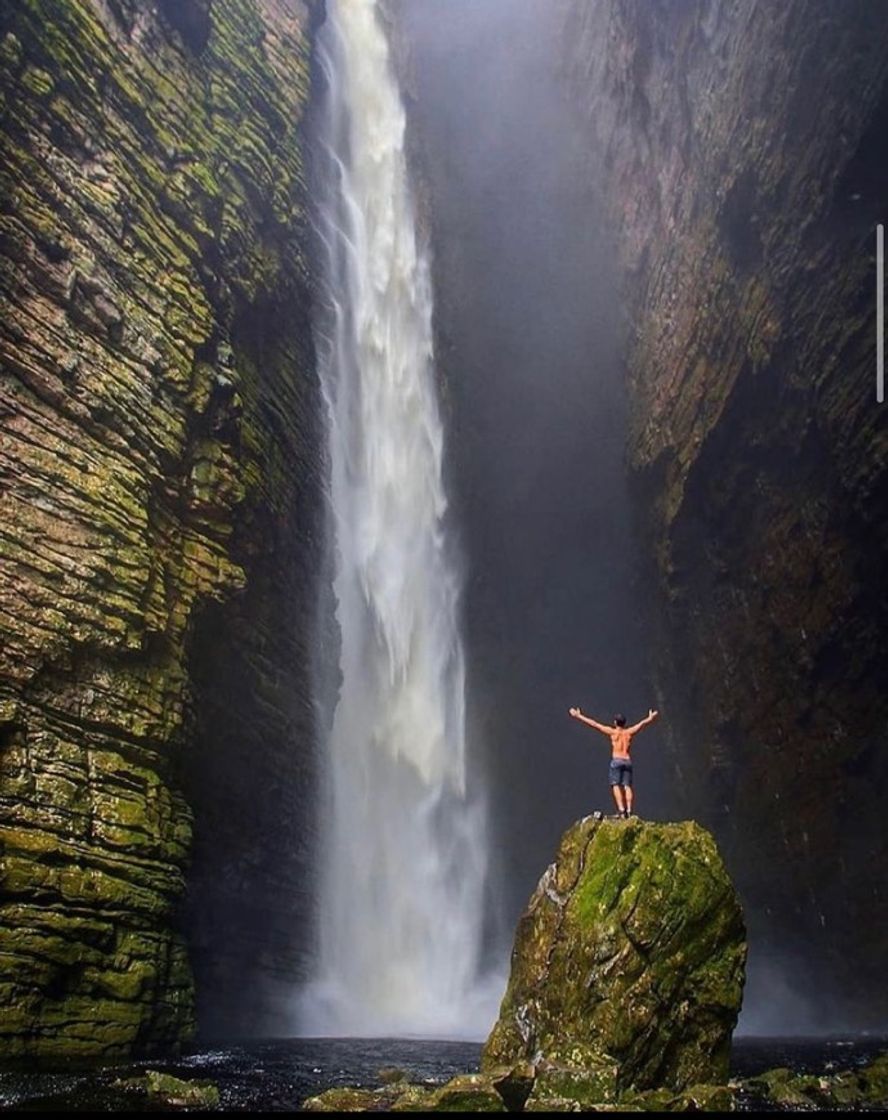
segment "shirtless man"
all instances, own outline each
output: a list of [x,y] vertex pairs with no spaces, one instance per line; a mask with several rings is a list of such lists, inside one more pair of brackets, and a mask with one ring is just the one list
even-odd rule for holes
[[609,771],[610,783],[618,817],[628,818],[632,813],[633,801],[631,747],[632,738],[639,731],[654,721],[658,716],[658,712],[651,708],[647,717],[636,724],[627,728],[625,717],[621,715],[614,716],[614,726],[608,727],[583,714],[579,708],[570,708],[569,715],[608,736],[612,746],[612,754]]

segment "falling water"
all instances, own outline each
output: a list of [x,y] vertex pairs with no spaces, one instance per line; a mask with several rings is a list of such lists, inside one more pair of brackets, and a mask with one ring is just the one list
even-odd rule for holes
[[448,542],[442,467],[442,426],[436,397],[429,262],[417,234],[404,150],[405,116],[375,0],[333,0],[318,48],[328,88],[321,142],[329,174],[319,222],[326,252],[328,309],[318,330],[322,384],[327,403],[336,614],[341,637],[339,694],[326,751],[328,806],[322,826],[318,969],[304,1002],[303,1029],[319,1034],[478,1035],[490,1024],[492,1008],[477,996],[486,854],[484,811],[467,789],[463,653],[458,626],[460,583]]

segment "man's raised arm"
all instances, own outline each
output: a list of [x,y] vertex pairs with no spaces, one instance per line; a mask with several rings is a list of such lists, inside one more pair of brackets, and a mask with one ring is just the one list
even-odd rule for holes
[[655,721],[659,714],[657,710],[651,709],[650,708],[648,716],[640,721],[635,725],[627,729],[632,734],[634,734]]
[[579,708],[571,708],[568,713],[574,718],[609,736],[613,729],[606,726],[583,714]]

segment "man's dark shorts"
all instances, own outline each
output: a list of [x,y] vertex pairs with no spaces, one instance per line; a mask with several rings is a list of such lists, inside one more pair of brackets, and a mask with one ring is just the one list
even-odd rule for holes
[[632,786],[632,762],[620,759],[611,759],[609,770],[609,778],[611,786]]

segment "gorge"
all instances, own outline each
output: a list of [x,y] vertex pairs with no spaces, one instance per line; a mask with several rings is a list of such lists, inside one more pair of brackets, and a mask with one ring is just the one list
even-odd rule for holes
[[[406,141],[387,145],[387,180],[370,184],[348,113],[399,114],[393,81],[340,93],[323,61],[341,12],[331,0],[25,0],[0,12],[2,167],[0,482],[0,970],[3,1056],[22,1058],[169,1052],[193,1039],[417,1028],[453,1036],[476,971],[501,969],[517,916],[566,824],[605,803],[604,753],[566,718],[569,705],[663,717],[637,755],[642,816],[700,819],[716,836],[743,902],[750,939],[747,1029],[771,1033],[885,1027],[888,841],[880,812],[888,787],[886,690],[887,413],[875,403],[874,227],[885,215],[888,15],[866,0],[741,0],[386,3],[380,11],[406,108]],[[401,389],[368,402],[384,416],[391,505],[383,517],[360,487],[369,447],[347,434],[360,402],[345,376],[374,320],[399,343]],[[350,988],[381,980],[389,1017],[343,1004],[326,1026],[296,999],[307,980],[326,981],[354,965]],[[353,918],[377,908],[376,942],[410,977],[446,976],[405,1027],[403,997]],[[372,189],[394,209],[370,258],[353,248],[359,192]],[[356,301],[338,358],[329,286],[335,271]],[[323,202],[333,172],[319,139],[330,106],[338,115],[339,202]],[[391,751],[363,757],[385,797],[365,803],[352,756],[376,743]],[[406,634],[421,635],[425,670],[404,696]],[[394,240],[407,263],[393,290],[374,270]],[[324,205],[352,215],[324,247]],[[351,810],[337,818],[327,799],[350,786]],[[385,53],[385,40],[364,40],[356,59]]]

